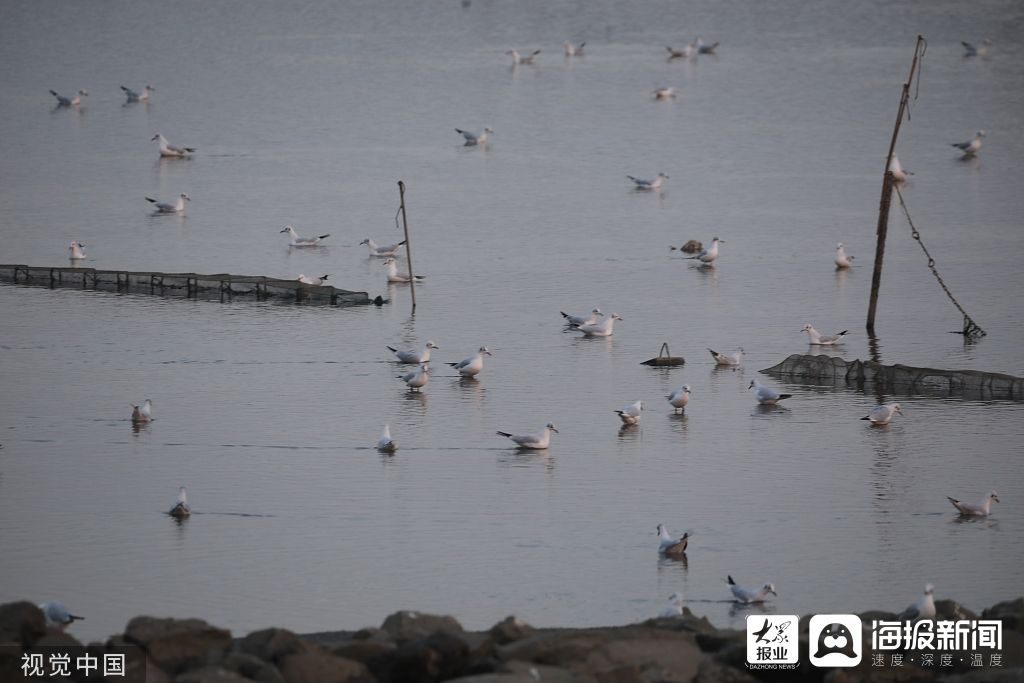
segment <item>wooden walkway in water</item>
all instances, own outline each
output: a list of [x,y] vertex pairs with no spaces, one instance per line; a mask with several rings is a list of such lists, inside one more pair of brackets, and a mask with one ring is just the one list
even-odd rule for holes
[[181,296],[196,299],[232,301],[236,298],[251,298],[256,301],[333,305],[383,304],[384,300],[379,296],[371,300],[366,292],[356,292],[325,285],[307,285],[294,280],[286,280],[269,277],[222,274],[143,272],[73,267],[58,267],[0,264],[0,281],[53,288],[68,288],[166,296]]

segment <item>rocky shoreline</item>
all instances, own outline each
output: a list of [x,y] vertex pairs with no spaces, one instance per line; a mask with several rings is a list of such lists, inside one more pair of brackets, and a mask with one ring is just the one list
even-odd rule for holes
[[[45,680],[134,681],[149,683],[388,683],[458,681],[465,683],[599,682],[748,683],[759,681],[801,681],[831,683],[941,681],[947,683],[1005,683],[1024,680],[1024,598],[997,604],[977,615],[950,600],[936,602],[937,619],[997,619],[1003,622],[1002,666],[980,668],[961,663],[946,667],[874,667],[867,655],[857,668],[821,669],[808,665],[807,616],[800,619],[800,664],[793,670],[748,670],[745,663],[745,632],[718,628],[685,608],[684,615],[617,627],[589,628],[534,628],[512,616],[483,632],[465,631],[454,617],[403,611],[388,616],[378,628],[299,635],[285,629],[263,629],[239,638],[202,620],[138,616],[129,621],[123,634],[113,636],[105,643],[80,644],[71,634],[47,628],[42,611],[29,601],[0,605],[0,646],[0,677],[0,681],[39,681],[23,675],[21,651],[80,648],[94,654],[130,650],[138,655],[128,659],[127,677],[51,678]],[[867,625],[874,619],[894,619],[894,614],[869,612],[860,615]]]

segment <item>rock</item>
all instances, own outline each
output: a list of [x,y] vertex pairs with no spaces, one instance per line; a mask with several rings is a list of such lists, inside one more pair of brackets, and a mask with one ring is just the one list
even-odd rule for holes
[[416,681],[435,682],[457,677],[466,670],[470,660],[470,648],[462,638],[439,630],[429,637],[404,643],[392,655],[372,660],[370,667],[378,680],[398,683],[406,681]]
[[274,665],[253,655],[236,652],[228,655],[221,663],[221,667],[259,683],[285,683],[283,677]]
[[38,606],[27,601],[20,601],[0,605],[0,643],[16,643],[26,647],[30,646],[47,632],[45,618]]
[[413,640],[421,639],[439,632],[455,635],[462,635],[464,631],[458,621],[453,617],[445,615],[435,615],[420,613],[412,611],[399,611],[388,616],[380,628],[396,641],[400,643]]
[[214,627],[199,619],[178,619],[141,616],[131,620],[126,627],[124,638],[127,642],[140,646],[154,665],[173,675],[189,669],[218,663],[231,646],[232,642],[230,631]]
[[946,599],[935,601],[936,611],[936,620],[971,620],[978,619],[978,615],[965,608],[953,600]]
[[188,671],[178,676],[174,679],[174,683],[253,683],[252,679],[247,678],[240,675],[235,672],[214,666],[210,666]]
[[1013,630],[1024,633],[1024,597],[1015,600],[1002,602],[982,611],[981,619],[999,619],[1003,621],[1004,626],[1004,630]]
[[703,652],[710,653],[718,653],[731,646],[740,646],[745,648],[746,638],[745,632],[736,630],[725,629],[708,632],[696,633],[696,642]]
[[696,240],[691,239],[687,241],[684,245],[680,247],[680,250],[686,253],[696,253],[702,250],[703,246],[701,242]]
[[697,674],[692,683],[756,683],[757,679],[745,670],[739,669],[732,667],[726,666],[712,659],[707,659],[699,666]]
[[374,679],[363,664],[333,655],[314,647],[310,647],[306,651],[285,656],[278,668],[286,683],[373,683]]
[[534,634],[535,629],[525,622],[514,616],[510,615],[503,620],[495,624],[489,631],[489,635],[496,644],[501,645],[505,645],[517,641]]
[[368,627],[356,631],[352,636],[352,640],[367,640],[391,642],[391,635],[382,629],[374,627]]
[[977,670],[967,673],[941,677],[937,680],[941,683],[1020,683],[1024,682],[1024,672],[1020,669],[1004,669],[993,668]]
[[286,629],[270,628],[250,633],[237,644],[240,652],[254,656],[264,661],[271,662],[276,664],[286,656],[303,652],[307,646],[296,634]]
[[385,658],[395,651],[397,646],[392,641],[366,640],[355,640],[339,645],[331,650],[334,655],[342,657],[366,664],[370,661],[379,658]]

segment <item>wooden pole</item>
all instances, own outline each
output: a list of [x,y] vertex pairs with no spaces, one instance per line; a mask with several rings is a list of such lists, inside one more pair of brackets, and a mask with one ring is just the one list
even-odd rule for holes
[[413,272],[411,256],[411,246],[408,229],[405,204],[404,200],[405,186],[403,181],[399,180],[398,184],[400,195],[400,205],[405,238],[405,243],[407,258],[407,265],[410,279],[409,283],[410,287],[412,303],[412,312],[414,313],[416,308],[415,285],[415,277]]
[[910,87],[921,56],[923,56],[922,48],[925,43],[923,36],[918,35],[908,80],[903,84],[897,117],[886,159],[876,234],[876,250],[866,328],[869,334],[873,335],[875,331],[875,320],[888,224],[888,218],[894,184],[894,179],[890,168],[900,128],[909,100]]

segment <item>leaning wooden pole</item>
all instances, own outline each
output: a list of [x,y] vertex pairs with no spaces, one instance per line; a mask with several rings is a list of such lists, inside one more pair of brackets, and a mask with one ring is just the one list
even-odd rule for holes
[[408,229],[405,204],[404,200],[405,186],[403,181],[399,180],[398,184],[400,195],[400,206],[404,231],[405,243],[405,247],[407,258],[407,264],[410,280],[409,280],[412,304],[412,312],[415,312],[416,305],[415,288],[415,276],[413,271],[411,255],[411,246]]
[[888,152],[886,158],[876,235],[876,249],[866,328],[868,333],[873,335],[875,331],[875,320],[888,224],[888,219],[894,183],[891,165],[899,132],[909,101],[911,85],[920,59],[923,55],[925,42],[923,36],[918,35],[908,80],[903,84],[897,116]]

